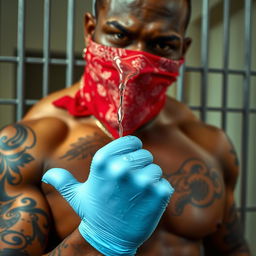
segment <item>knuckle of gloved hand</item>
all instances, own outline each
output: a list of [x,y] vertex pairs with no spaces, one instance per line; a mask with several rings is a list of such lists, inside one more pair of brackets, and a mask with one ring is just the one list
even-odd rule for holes
[[129,174],[129,167],[122,159],[118,158],[114,159],[111,159],[113,160],[109,161],[107,169],[108,169],[108,173],[111,178],[118,180],[126,180],[128,178]]
[[174,191],[173,187],[170,184],[166,179],[162,178],[159,183],[155,183],[154,190],[154,191],[158,198],[165,201],[165,200],[169,200]]
[[140,189],[146,191],[146,190],[150,190],[151,188],[152,182],[150,178],[148,176],[144,175],[133,175],[133,183]]
[[96,168],[100,170],[104,170],[106,166],[107,162],[109,159],[107,160],[105,156],[101,151],[97,151],[93,157],[92,162],[91,166],[92,165],[95,169]]

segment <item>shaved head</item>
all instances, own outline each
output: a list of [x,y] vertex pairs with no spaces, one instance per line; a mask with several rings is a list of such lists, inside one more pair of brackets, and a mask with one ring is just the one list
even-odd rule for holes
[[[94,4],[93,9],[94,7],[94,13],[97,19],[99,11],[101,8],[105,8],[109,2],[110,1],[112,0],[94,0]],[[190,20],[191,14],[191,0],[186,0],[188,9],[187,16],[185,24],[185,28],[187,28]]]

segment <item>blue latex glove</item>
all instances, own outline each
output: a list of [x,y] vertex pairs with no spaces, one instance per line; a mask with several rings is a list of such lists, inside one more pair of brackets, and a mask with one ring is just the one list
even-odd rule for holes
[[79,230],[81,234],[92,246],[105,255],[111,256],[126,255],[135,255],[137,249],[144,241],[148,239],[155,229],[158,224],[161,217],[166,208],[173,190],[168,181],[162,178],[162,172],[159,166],[152,163],[153,157],[149,151],[142,149],[142,143],[137,137],[131,136],[126,136],[113,141],[97,151],[92,161],[88,180],[84,183],[79,183],[70,173],[63,169],[55,168],[47,171],[43,177],[43,182],[50,184],[56,188],[59,192],[69,203],[82,220],[79,226]]

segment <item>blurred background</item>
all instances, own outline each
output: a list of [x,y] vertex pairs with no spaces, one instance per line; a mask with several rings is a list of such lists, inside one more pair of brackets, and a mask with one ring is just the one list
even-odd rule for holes
[[[181,75],[176,85],[171,87],[169,91],[170,95],[188,104],[197,116],[204,121],[224,129],[232,140],[239,156],[241,168],[241,172],[236,192],[236,200],[244,227],[246,237],[249,242],[254,255],[256,255],[256,185],[256,46],[256,0],[197,0],[192,2],[192,19],[187,33],[193,40],[192,46],[187,54],[186,63],[181,70]],[[84,47],[83,38],[83,13],[91,10],[92,6],[91,0],[0,0],[0,127],[19,120],[28,109],[41,98],[54,91],[69,86],[81,76],[84,68],[84,62],[81,55]]]

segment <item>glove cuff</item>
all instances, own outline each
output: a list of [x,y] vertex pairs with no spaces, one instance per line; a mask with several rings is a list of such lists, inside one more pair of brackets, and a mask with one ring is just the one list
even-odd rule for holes
[[125,241],[120,241],[118,244],[115,240],[117,239],[112,235],[104,232],[105,231],[100,230],[96,230],[87,222],[82,221],[79,226],[78,229],[80,233],[87,242],[97,250],[104,255],[109,256],[133,256],[136,254],[137,248],[122,245],[129,242]]

